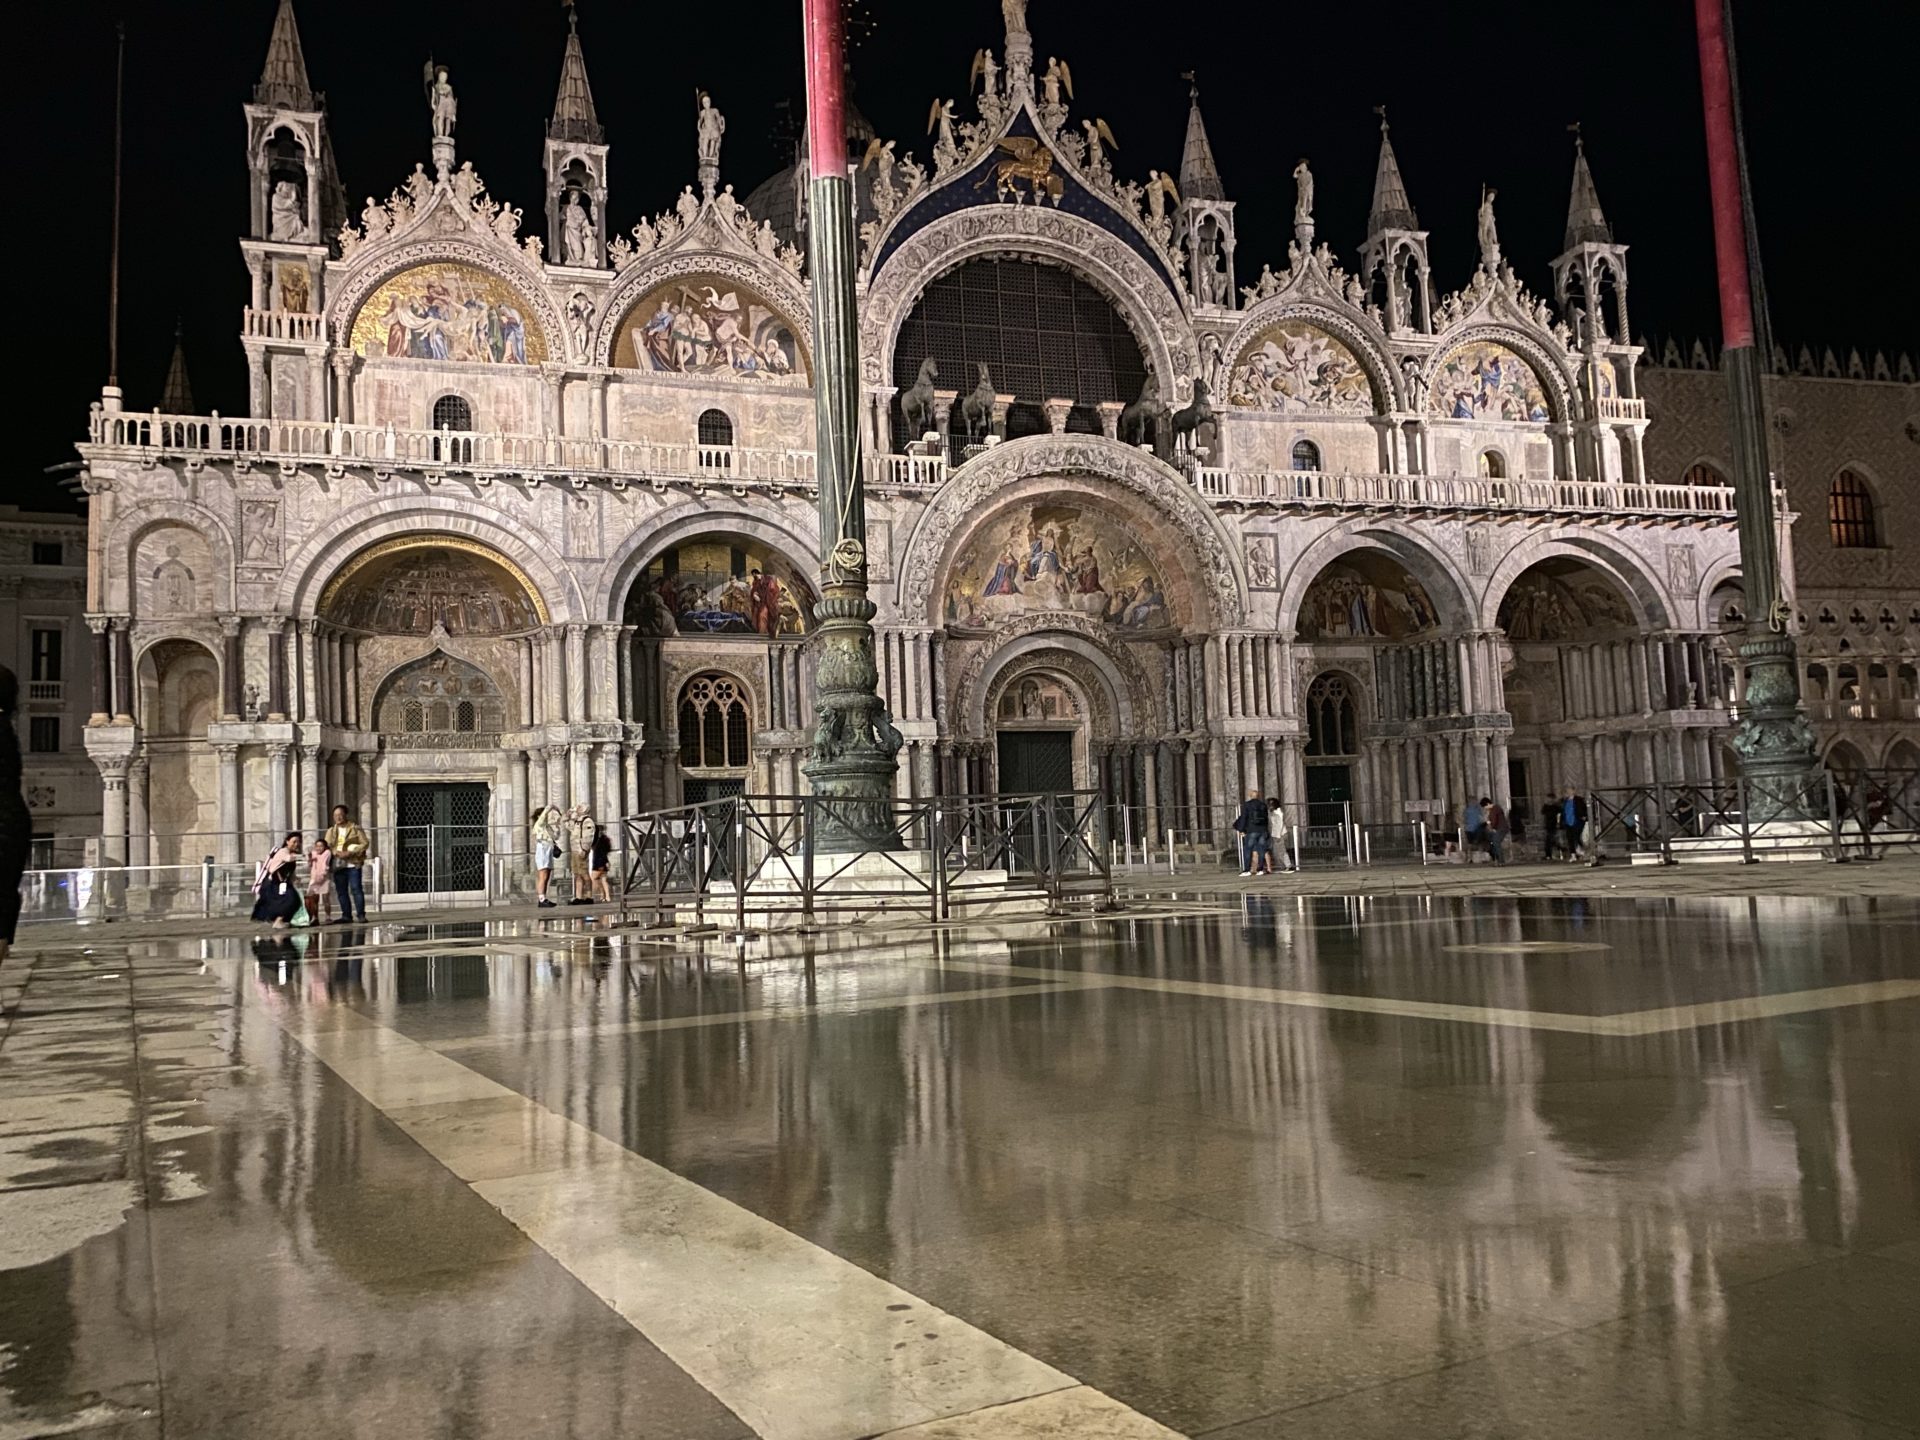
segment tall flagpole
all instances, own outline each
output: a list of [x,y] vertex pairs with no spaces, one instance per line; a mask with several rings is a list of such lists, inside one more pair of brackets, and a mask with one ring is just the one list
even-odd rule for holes
[[124,20],[116,22],[116,64],[114,130],[114,168],[111,213],[108,340],[109,372],[103,396],[109,409],[117,409],[121,393],[118,382],[119,336],[119,297],[122,197],[123,110],[125,24]]
[[1746,628],[1737,650],[1744,675],[1744,703],[1731,740],[1744,776],[1773,801],[1776,813],[1797,808],[1807,775],[1819,767],[1814,735],[1802,712],[1796,646],[1790,627],[1791,612],[1783,593],[1762,378],[1766,358],[1757,348],[1745,175],[1741,159],[1727,0],[1695,0],[1723,339],[1723,363],[1729,387],[1734,489]]
[[811,300],[820,546],[820,592],[815,660],[816,729],[806,773],[821,804],[815,808],[809,841],[817,850],[831,852],[899,848],[889,808],[902,740],[879,696],[868,582],[863,484],[858,423],[858,350],[853,203],[844,117],[844,46],[840,0],[803,0],[807,88],[809,180],[808,256]]

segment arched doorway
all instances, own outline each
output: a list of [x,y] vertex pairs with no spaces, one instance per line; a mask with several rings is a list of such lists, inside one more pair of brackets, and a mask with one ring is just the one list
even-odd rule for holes
[[[1721,682],[1714,647],[1705,640],[1652,649],[1643,644],[1633,605],[1618,581],[1595,566],[1567,555],[1541,560],[1517,576],[1502,599],[1496,617],[1513,654],[1508,690],[1526,703],[1514,705],[1512,808],[1537,807],[1566,787],[1602,788],[1708,776],[1713,764],[1706,730],[1654,721],[1655,709],[1698,710]],[[1663,696],[1683,702],[1668,707]]]
[[139,714],[147,766],[147,825],[132,824],[135,858],[152,835],[151,863],[162,865],[192,864],[221,851],[215,833],[218,829],[218,778],[214,756],[207,743],[208,725],[218,718],[221,694],[218,661],[203,645],[184,639],[164,639],[146,649],[137,666],[140,696]]
[[[398,745],[437,754],[497,750],[507,723],[507,698],[492,677],[476,665],[438,650],[395,671],[382,685],[374,706],[375,729]],[[476,779],[395,782],[392,888],[405,893],[478,890],[484,886],[490,812],[490,784]]]
[[1058,793],[1079,788],[1088,777],[1088,704],[1078,687],[1057,671],[1033,667],[1003,678],[993,708],[997,793],[1004,795]]
[[1318,674],[1308,687],[1305,701],[1307,737],[1305,747],[1307,822],[1310,826],[1336,826],[1350,820],[1357,771],[1361,755],[1361,709],[1355,684],[1350,677],[1336,670]]

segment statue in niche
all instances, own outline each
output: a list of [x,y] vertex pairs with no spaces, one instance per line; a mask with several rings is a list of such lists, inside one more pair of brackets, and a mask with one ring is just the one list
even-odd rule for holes
[[306,241],[307,233],[304,201],[298,188],[292,181],[283,179],[274,184],[270,202],[269,239],[276,242],[299,243]]
[[282,264],[277,271],[277,277],[280,307],[283,311],[295,313],[307,313],[310,301],[310,288],[307,268],[300,264]]
[[1500,254],[1494,211],[1494,202],[1498,192],[1494,188],[1483,184],[1477,219],[1478,240],[1482,265],[1490,274],[1498,269]]
[[429,61],[426,68],[425,82],[432,120],[432,135],[437,140],[450,140],[453,136],[457,113],[457,102],[450,82],[447,68]]
[[156,613],[169,616],[191,614],[195,608],[193,596],[193,573],[180,558],[180,546],[169,545],[166,552],[167,558],[154,572],[154,600]]
[[1210,393],[1218,388],[1222,363],[1222,343],[1218,335],[1209,331],[1201,334],[1198,341],[1198,349],[1200,369],[1200,378]]
[[1296,183],[1296,202],[1294,212],[1294,223],[1297,228],[1311,228],[1313,224],[1314,181],[1307,159],[1303,157],[1294,168],[1292,173]]
[[697,92],[696,132],[698,164],[704,168],[718,169],[721,144],[726,126],[724,116],[713,107],[710,95],[702,90]]
[[567,318],[570,337],[577,357],[586,358],[591,346],[596,307],[585,291],[576,291],[568,301]]
[[578,190],[568,190],[562,218],[562,256],[564,263],[573,266],[591,266],[595,263],[593,225]]

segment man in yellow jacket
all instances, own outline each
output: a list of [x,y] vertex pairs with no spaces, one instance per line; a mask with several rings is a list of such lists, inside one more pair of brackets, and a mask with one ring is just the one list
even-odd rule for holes
[[332,823],[325,833],[326,844],[333,853],[332,878],[340,912],[339,923],[366,922],[362,870],[371,844],[366,831],[356,823],[345,805],[336,805],[332,812]]

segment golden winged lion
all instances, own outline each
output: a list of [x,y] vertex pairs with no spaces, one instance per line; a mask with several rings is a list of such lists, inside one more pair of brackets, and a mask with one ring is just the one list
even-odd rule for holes
[[[1029,136],[1009,136],[998,141],[998,149],[1006,155],[975,183],[976,190],[992,179],[997,199],[1011,198],[1018,203],[1031,196],[1037,203],[1049,196],[1059,204],[1064,189],[1062,179],[1053,172],[1053,153],[1036,138]],[[1024,195],[1017,184],[1023,180],[1028,183],[1028,190]]]

